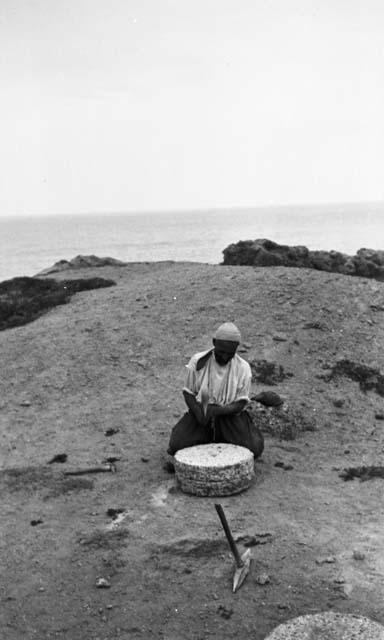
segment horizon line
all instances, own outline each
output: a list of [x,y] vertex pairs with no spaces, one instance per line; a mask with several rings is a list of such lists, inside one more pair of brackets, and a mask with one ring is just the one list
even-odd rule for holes
[[130,209],[86,211],[66,212],[36,213],[18,213],[0,214],[0,219],[41,217],[42,218],[60,216],[96,216],[119,215],[162,214],[182,213],[214,212],[247,211],[264,209],[313,208],[319,208],[336,206],[355,207],[365,205],[384,205],[384,199],[382,200],[336,201],[318,202],[275,204],[241,205],[228,205],[208,207],[177,208],[173,207],[168,209]]

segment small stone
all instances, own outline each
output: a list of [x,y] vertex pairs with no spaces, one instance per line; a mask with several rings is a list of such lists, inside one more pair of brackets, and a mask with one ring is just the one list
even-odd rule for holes
[[55,454],[49,461],[49,464],[58,463],[64,463],[66,462],[68,457],[66,453]]
[[345,583],[345,579],[341,576],[339,577],[338,577],[334,579],[334,583],[339,584],[343,584]]
[[20,406],[27,407],[31,406],[31,402],[27,400],[20,402]]
[[281,461],[277,461],[274,465],[276,467],[281,468],[284,470],[292,470],[294,469],[293,465],[289,464],[287,464]]
[[384,413],[378,412],[379,413],[375,413],[375,419],[380,420],[384,420]]
[[124,513],[124,509],[122,508],[108,508],[106,515],[114,520],[116,520],[119,516],[120,514]]
[[217,610],[221,617],[222,617],[225,619],[229,619],[233,614],[233,609],[227,608],[223,605],[219,605],[218,610]]
[[282,405],[284,402],[280,395],[272,391],[263,391],[252,397],[252,399],[260,403],[265,406],[269,406],[274,407]]
[[353,553],[353,559],[359,561],[363,561],[365,558],[366,557],[364,553],[358,550],[354,550]]
[[108,428],[104,433],[105,436],[108,437],[112,436],[118,433],[119,432],[119,428]]
[[346,401],[342,398],[334,398],[332,401],[334,406],[337,408],[340,408],[344,406],[345,402]]
[[255,582],[256,581],[258,585],[265,585],[271,582],[270,576],[266,573],[262,573],[258,575],[257,574]]
[[145,463],[149,462],[149,458],[147,457],[142,456],[141,459],[141,461]]
[[284,342],[288,340],[288,339],[285,335],[279,334],[277,334],[273,336],[273,340],[279,342]]
[[110,582],[107,580],[103,578],[98,578],[96,582],[96,587],[99,588],[110,588],[111,586]]
[[323,564],[332,564],[336,562],[336,560],[335,556],[326,556],[328,557],[321,558],[317,558],[315,563],[320,565]]

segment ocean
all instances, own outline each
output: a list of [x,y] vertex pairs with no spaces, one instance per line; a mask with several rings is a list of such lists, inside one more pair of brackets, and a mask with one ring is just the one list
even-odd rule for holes
[[127,262],[173,260],[212,263],[219,263],[223,260],[222,252],[225,247],[240,240],[267,238],[283,244],[304,245],[311,249],[336,250],[353,255],[361,247],[377,249],[384,249],[384,202],[306,206],[262,207],[239,209],[133,213],[10,217],[0,217],[0,280],[25,275],[32,276],[61,259],[70,260],[78,254],[117,258]]

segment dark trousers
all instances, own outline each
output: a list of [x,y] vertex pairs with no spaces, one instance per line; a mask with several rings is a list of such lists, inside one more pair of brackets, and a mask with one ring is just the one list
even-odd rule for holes
[[168,449],[168,453],[172,455],[177,451],[184,448],[203,444],[207,444],[215,442],[226,443],[243,446],[251,450],[256,458],[260,456],[264,448],[264,442],[263,435],[253,422],[251,417],[245,410],[240,413],[232,415],[216,417],[214,420],[214,425],[203,426],[199,424],[193,414],[190,412],[185,413],[172,430]]

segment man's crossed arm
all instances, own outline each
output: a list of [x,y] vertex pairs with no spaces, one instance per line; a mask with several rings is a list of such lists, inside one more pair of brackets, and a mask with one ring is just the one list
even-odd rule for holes
[[247,400],[239,400],[226,405],[221,405],[209,404],[205,415],[202,404],[198,401],[194,395],[184,390],[183,395],[187,406],[191,412],[195,417],[199,424],[206,425],[210,422],[211,418],[222,416],[238,414],[244,409],[247,403]]

